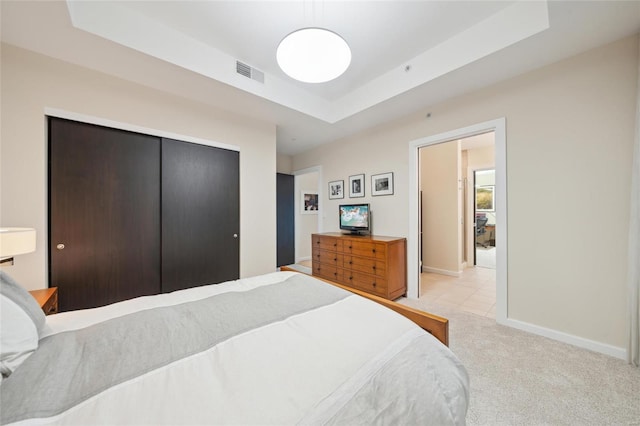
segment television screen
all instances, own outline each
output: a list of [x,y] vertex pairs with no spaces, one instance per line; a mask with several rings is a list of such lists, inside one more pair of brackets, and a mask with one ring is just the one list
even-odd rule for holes
[[340,205],[339,207],[340,229],[355,231],[368,231],[370,224],[370,213],[369,204],[352,204],[350,205]]

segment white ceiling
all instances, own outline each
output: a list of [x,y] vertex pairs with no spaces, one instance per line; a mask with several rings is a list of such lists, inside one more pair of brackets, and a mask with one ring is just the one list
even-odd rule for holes
[[[2,41],[250,117],[277,124],[278,152],[292,155],[407,114],[427,111],[431,105],[640,31],[640,1],[350,1],[309,0],[299,1],[115,1],[47,2],[1,0]],[[325,27],[340,34],[350,44],[354,58],[346,74],[329,83],[309,84],[292,81],[277,66],[274,53],[280,40],[293,30],[310,26]],[[236,59],[264,72],[264,84],[235,73]]]

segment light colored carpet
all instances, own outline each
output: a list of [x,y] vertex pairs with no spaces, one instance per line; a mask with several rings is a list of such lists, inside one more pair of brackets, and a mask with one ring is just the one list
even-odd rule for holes
[[497,325],[495,320],[419,301],[400,299],[401,303],[447,317],[450,321],[450,347],[467,368],[470,378],[470,404],[466,420],[469,425],[640,425],[640,369],[631,366],[620,360],[508,327]]

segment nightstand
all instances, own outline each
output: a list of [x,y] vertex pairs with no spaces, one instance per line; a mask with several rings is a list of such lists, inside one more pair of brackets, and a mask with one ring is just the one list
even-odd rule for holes
[[55,287],[45,289],[29,291],[29,292],[36,300],[46,315],[58,313],[58,289],[59,288]]

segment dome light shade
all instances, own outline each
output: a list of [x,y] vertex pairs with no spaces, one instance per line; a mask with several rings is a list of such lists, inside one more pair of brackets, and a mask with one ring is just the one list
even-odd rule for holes
[[288,75],[297,80],[308,83],[323,83],[334,79],[343,74],[349,66],[351,61],[351,51],[345,40],[334,32],[320,28],[304,28],[291,33],[282,40],[277,49],[277,61],[281,69]]

